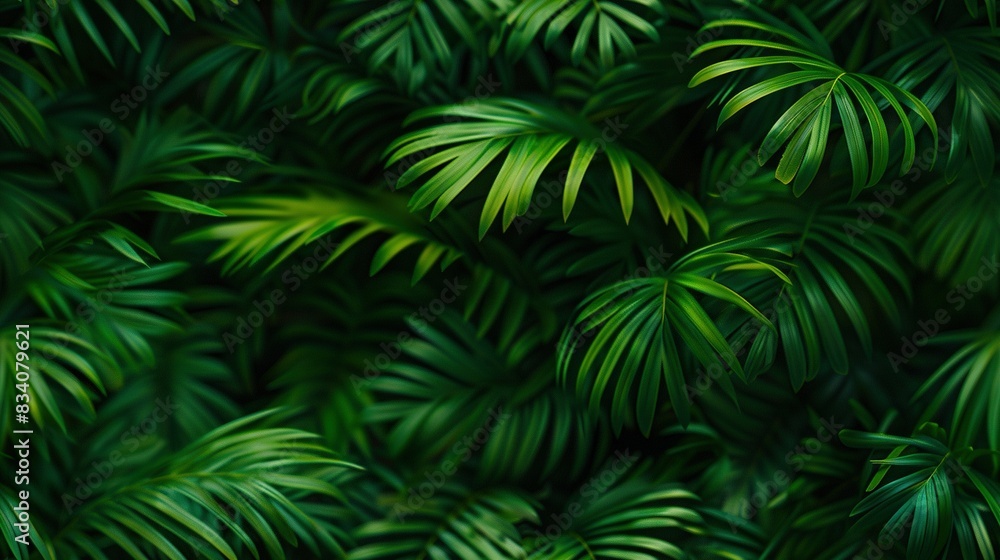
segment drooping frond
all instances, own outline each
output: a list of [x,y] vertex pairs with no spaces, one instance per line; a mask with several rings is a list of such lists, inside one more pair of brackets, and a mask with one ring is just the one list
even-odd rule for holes
[[538,516],[530,499],[515,491],[499,488],[474,489],[450,480],[426,498],[414,492],[398,494],[387,509],[386,518],[367,523],[356,532],[361,544],[348,555],[349,560],[464,558],[513,558],[524,557],[524,550],[515,524],[527,520],[538,522]]
[[441,116],[446,122],[406,134],[389,146],[387,166],[405,157],[420,153],[427,154],[400,177],[397,188],[401,188],[441,166],[413,195],[409,202],[412,210],[420,210],[434,203],[431,218],[435,217],[487,170],[502,154],[507,153],[485,200],[479,227],[480,238],[484,236],[503,208],[503,226],[506,231],[515,218],[526,213],[540,177],[565,148],[572,146],[574,150],[568,166],[562,204],[564,219],[572,210],[584,178],[596,155],[606,156],[612,170],[624,216],[627,222],[635,205],[634,182],[636,172],[652,195],[665,223],[673,221],[683,237],[687,237],[689,214],[704,231],[707,227],[701,209],[687,193],[673,187],[640,155],[614,142],[620,132],[609,122],[602,131],[599,125],[556,109],[511,99],[488,99],[473,107],[450,106],[425,109],[412,114],[411,122]]
[[324,249],[323,266],[327,265],[356,244],[375,234],[388,234],[371,261],[371,273],[375,274],[407,248],[421,248],[414,273],[414,281],[418,280],[436,264],[441,264],[442,269],[462,256],[458,250],[436,240],[425,231],[420,220],[406,212],[397,199],[382,195],[364,196],[337,195],[331,196],[314,194],[303,197],[286,197],[282,199],[253,197],[227,198],[217,206],[230,220],[186,235],[182,239],[187,241],[218,240],[226,241],[212,255],[211,260],[224,260],[224,272],[254,266],[262,261],[269,262],[265,270],[273,269],[300,248],[346,228],[351,232],[340,238],[335,250]]
[[[759,239],[747,238],[713,244],[692,252],[670,266],[665,275],[619,282],[601,289],[583,301],[560,341],[558,374],[561,381],[573,385],[595,410],[613,386],[611,416],[617,431],[628,420],[637,424],[644,434],[649,434],[658,408],[661,378],[680,423],[688,424],[690,407],[680,353],[686,349],[705,367],[722,362],[743,379],[743,368],[732,348],[703,307],[699,297],[721,300],[738,308],[767,328],[774,329],[773,324],[739,294],[714,279],[715,275],[728,269],[776,275],[787,282],[788,278],[766,259],[781,258],[781,251],[765,246]],[[719,381],[735,397],[731,381],[724,375]],[[581,354],[583,359],[577,366],[574,356]]]
[[[850,361],[849,346],[838,323],[838,317],[847,317],[865,355],[870,356],[873,350],[873,326],[881,316],[865,305],[866,297],[874,297],[887,317],[897,316],[899,308],[894,294],[900,289],[908,299],[912,295],[899,255],[907,255],[908,246],[904,238],[881,223],[861,220],[870,204],[841,202],[838,195],[812,201],[807,211],[787,193],[772,183],[753,190],[744,189],[729,193],[729,202],[743,212],[726,211],[718,229],[723,238],[767,232],[788,244],[792,253],[789,285],[772,281],[752,284],[754,296],[764,299],[767,315],[777,322],[777,338],[771,339],[772,344],[780,344],[784,351],[793,388],[797,390],[827,365],[840,374],[848,373]],[[887,221],[893,212],[881,204],[878,215]],[[887,188],[880,195],[898,196]]]
[[596,2],[589,0],[528,0],[522,2],[508,13],[506,21],[509,31],[505,44],[505,54],[515,59],[521,57],[544,28],[544,46],[549,49],[563,34],[570,35],[570,25],[575,32],[572,36],[571,60],[578,65],[582,62],[595,37],[598,45],[599,59],[603,68],[610,69],[617,58],[627,58],[635,56],[636,52],[633,36],[639,35],[653,41],[659,40],[659,34],[654,24],[656,18],[666,18],[667,12],[660,0],[615,0]]
[[931,37],[922,37],[904,45],[894,52],[898,57],[890,70],[889,79],[903,88],[919,95],[930,111],[937,111],[949,97],[953,108],[950,122],[941,122],[942,130],[947,130],[950,143],[944,175],[950,183],[957,178],[970,154],[972,166],[981,184],[985,186],[993,175],[996,149],[993,140],[1000,125],[1000,86],[986,77],[1000,62],[1000,48],[996,44],[996,31],[974,28],[959,30]]
[[318,495],[330,500],[343,500],[342,492],[330,482],[339,470],[353,466],[329,457],[321,447],[309,442],[316,436],[293,429],[251,427],[254,423],[272,412],[254,414],[211,431],[164,463],[150,468],[150,478],[92,498],[74,512],[61,536],[78,557],[109,558],[95,545],[93,534],[138,559],[154,553],[178,560],[200,555],[211,558],[235,560],[249,554],[256,558],[286,559],[282,541],[306,547],[318,556],[323,551],[343,558],[344,550],[312,517],[305,497]]
[[[933,394],[933,398],[922,414],[924,420],[936,419],[945,402],[954,402],[950,432],[956,445],[979,447],[982,441],[994,452],[1000,452],[1000,402],[997,398],[1000,393],[1000,326],[996,314],[978,331],[946,334],[934,342],[941,343],[962,343],[961,347],[928,378],[914,395],[914,400]],[[1000,457],[994,456],[994,464],[1000,464]]]
[[989,273],[993,266],[993,261],[1000,252],[1000,178],[994,178],[985,186],[979,184],[966,167],[965,173],[949,184],[946,178],[938,177],[927,183],[907,201],[902,210],[911,218],[912,235],[917,250],[915,261],[921,268],[946,281],[953,287],[964,284],[974,277],[979,278],[988,292],[995,294],[1000,286],[1000,277]]
[[[702,518],[692,507],[698,496],[677,485],[653,485],[640,480],[630,480],[608,490],[595,499],[589,498],[588,493],[598,494],[597,488],[585,486],[580,492],[587,506],[581,506],[581,502],[571,502],[568,517],[572,520],[570,526],[557,532],[554,539],[550,534],[537,531],[526,542],[530,560],[575,560],[581,558],[626,558],[640,560],[667,558],[679,560],[686,557],[683,549],[675,539],[684,539],[686,533],[696,533],[701,530]],[[620,459],[608,469],[616,474],[624,465],[624,460]]]
[[[882,107],[893,109],[904,144],[899,174],[905,173],[913,164],[916,152],[915,134],[906,106],[930,128],[937,145],[937,125],[931,111],[911,92],[878,76],[847,71],[830,59],[830,47],[800,12],[790,8],[797,21],[806,28],[804,33],[748,5],[757,19],[736,18],[711,21],[704,29],[732,26],[767,33],[767,38],[720,39],[700,46],[693,55],[724,47],[740,47],[754,54],[712,64],[697,73],[691,80],[691,87],[734,72],[788,65],[798,69],[766,78],[730,97],[719,113],[719,125],[749,105],[777,92],[807,84],[813,86],[777,118],[762,142],[757,159],[762,166],[785,145],[784,151],[776,169],[775,178],[786,184],[793,182],[794,193],[799,196],[814,182],[823,161],[832,127],[833,108],[835,104],[851,160],[852,176],[852,198],[882,180],[890,161],[890,138]],[[870,159],[865,134],[867,129],[871,139]],[[858,107],[863,111],[867,127],[862,126]]]
[[[878,539],[890,539],[892,543],[906,537],[907,558],[929,559],[947,555],[949,550],[956,550],[963,557],[993,557],[998,543],[995,536],[1000,525],[1000,487],[995,480],[978,471],[972,463],[978,458],[971,448],[949,449],[944,442],[944,431],[932,424],[927,424],[911,438],[846,430],[840,434],[847,445],[876,450],[881,458],[883,450],[891,450],[885,458],[871,460],[873,466],[880,466],[866,489],[869,494],[855,506],[852,516],[861,516],[852,530],[857,534],[881,526]],[[986,509],[980,505],[984,501],[990,506]]]

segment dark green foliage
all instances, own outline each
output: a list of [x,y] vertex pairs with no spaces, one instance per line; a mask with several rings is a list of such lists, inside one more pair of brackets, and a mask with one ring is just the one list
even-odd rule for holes
[[[922,2],[693,0],[348,0],[331,2],[191,0],[0,0],[0,350],[0,525],[5,559],[408,559],[447,560],[996,558],[1000,543],[1000,182],[995,175],[1000,123],[1000,41],[995,0]],[[30,401],[31,485],[15,481],[20,409]],[[30,488],[30,548],[17,543],[19,491]],[[30,388],[18,384],[18,361],[30,365]],[[14,334],[30,323],[30,346]]]

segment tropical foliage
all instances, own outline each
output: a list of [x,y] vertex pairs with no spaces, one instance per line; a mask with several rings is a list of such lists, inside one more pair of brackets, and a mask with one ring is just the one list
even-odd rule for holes
[[[189,0],[0,0],[0,423],[0,531],[5,559],[77,559],[700,559],[997,558],[1000,541],[1000,184],[995,173],[1000,125],[1000,37],[995,0],[878,2],[863,0],[345,0],[337,2]],[[24,469],[22,429],[30,429],[30,469]]]

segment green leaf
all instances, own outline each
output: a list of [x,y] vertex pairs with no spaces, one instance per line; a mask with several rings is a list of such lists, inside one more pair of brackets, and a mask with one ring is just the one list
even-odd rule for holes
[[146,195],[146,199],[157,203],[166,207],[190,213],[220,217],[225,217],[226,214],[205,205],[186,199],[164,193],[149,191],[142,191]]

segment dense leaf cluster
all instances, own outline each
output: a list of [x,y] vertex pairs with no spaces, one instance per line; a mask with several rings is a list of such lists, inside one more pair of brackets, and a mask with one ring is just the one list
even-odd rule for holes
[[1000,181],[995,173],[1000,110],[1000,44],[995,0],[813,0],[349,0],[324,2],[191,0],[0,0],[0,330],[0,465],[14,472],[16,324],[31,324],[31,547],[16,542],[14,481],[0,485],[4,557],[35,558],[665,559],[995,558],[1000,544]]

